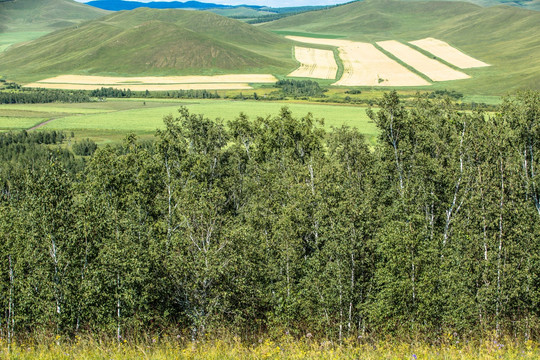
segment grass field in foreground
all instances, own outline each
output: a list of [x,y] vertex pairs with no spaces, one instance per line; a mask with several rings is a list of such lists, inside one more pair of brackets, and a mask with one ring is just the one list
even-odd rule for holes
[[246,345],[236,341],[224,341],[218,340],[203,342],[188,342],[181,338],[153,338],[145,343],[132,344],[129,340],[119,343],[115,341],[104,342],[79,338],[73,343],[63,343],[59,340],[37,346],[27,345],[15,346],[9,354],[4,343],[0,348],[0,357],[7,359],[154,359],[325,359],[396,359],[418,360],[422,359],[447,360],[457,359],[464,360],[478,359],[483,360],[494,359],[539,359],[540,351],[537,343],[530,341],[523,343],[504,342],[495,340],[462,344],[458,341],[450,341],[437,347],[424,344],[412,344],[388,341],[365,344],[357,344],[353,341],[346,341],[341,345],[329,341],[295,340],[290,339],[278,340],[263,340],[251,345]]
[[132,132],[144,136],[149,136],[154,133],[157,128],[163,128],[163,117],[170,114],[177,116],[177,110],[182,106],[186,106],[191,113],[203,114],[211,119],[220,118],[226,121],[234,119],[242,112],[246,114],[252,120],[259,116],[265,117],[278,114],[281,108],[285,106],[289,107],[295,117],[303,117],[310,111],[315,118],[323,118],[328,129],[332,126],[337,127],[344,125],[355,127],[366,136],[370,142],[374,143],[377,132],[375,124],[366,116],[366,107],[304,103],[251,101],[205,100],[111,99],[105,102],[101,102],[77,104],[54,104],[4,105],[0,106],[0,129],[28,129],[40,121],[26,122],[21,120],[32,118],[31,114],[39,114],[42,121],[52,120],[40,129],[73,131],[77,138],[88,137],[100,143],[121,141],[125,134]]

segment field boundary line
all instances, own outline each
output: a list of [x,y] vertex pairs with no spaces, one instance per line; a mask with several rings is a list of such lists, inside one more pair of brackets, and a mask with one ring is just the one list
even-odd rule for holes
[[410,71],[416,74],[421,77],[425,80],[432,84],[435,82],[426,75],[420,72],[415,68],[404,62],[393,54],[387,51],[378,44],[375,42],[371,43],[380,51],[390,58],[406,68]]
[[57,118],[52,118],[38,124],[28,129],[27,130],[27,131],[31,131],[36,130],[47,125],[49,123],[53,121],[59,119]]
[[463,69],[453,64],[448,62],[441,58],[417,46],[410,42],[407,42],[407,46],[408,45],[415,50],[421,53],[422,53],[430,58],[434,59],[450,67],[455,70],[461,71],[465,69]]

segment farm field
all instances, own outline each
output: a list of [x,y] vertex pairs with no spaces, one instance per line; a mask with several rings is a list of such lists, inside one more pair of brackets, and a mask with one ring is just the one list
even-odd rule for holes
[[[200,84],[182,84],[160,85],[146,85],[134,84],[114,85],[115,88],[119,86],[123,89],[134,91],[143,91],[147,90],[152,91],[163,91],[186,90],[246,90],[253,89],[253,87],[246,83],[210,83],[206,84],[202,83]],[[108,84],[97,85],[79,84],[43,83],[29,83],[23,87],[34,88],[54,89],[73,90],[95,90],[104,87],[114,87]]]
[[432,54],[453,65],[463,69],[479,67],[485,67],[490,65],[467,55],[443,41],[432,38],[420,39],[422,40],[411,41],[410,43]]
[[[0,105],[0,129],[6,130],[27,129],[41,122],[52,120],[42,127],[43,130],[57,130],[74,131],[75,135],[82,138],[89,137],[100,143],[115,142],[121,140],[124,135],[131,132],[141,135],[152,135],[156,129],[163,127],[163,117],[171,113],[174,117],[181,106],[186,106],[190,112],[203,114],[211,119],[220,118],[226,121],[234,119],[242,112],[252,119],[258,116],[269,116],[277,114],[283,106],[287,106],[296,117],[303,117],[310,111],[315,118],[324,118],[326,127],[345,125],[358,128],[360,132],[364,134],[370,142],[374,144],[377,131],[375,124],[370,121],[366,114],[366,107],[306,103],[215,100],[185,100],[132,99],[122,100],[111,99],[105,102],[79,104],[5,105]],[[41,116],[36,121],[30,120],[28,114],[36,114],[37,111]]]
[[337,86],[391,86],[395,87],[408,86],[426,86],[431,84],[395,61],[391,59],[377,49],[372,44],[364,43],[356,43],[354,46],[340,47],[339,52],[344,64],[344,73],[341,79],[334,84]]
[[321,45],[329,45],[338,47],[340,56],[344,66],[343,76],[332,85],[341,86],[426,86],[431,84],[390,58],[374,47],[371,43],[354,42],[346,40],[334,39],[306,38],[295,36],[287,36],[290,40]]
[[333,51],[295,46],[295,57],[301,64],[298,69],[288,75],[290,77],[305,77],[323,79],[328,79],[332,80],[336,78],[338,67],[334,57]]
[[448,66],[417,51],[395,40],[389,40],[387,41],[377,42],[377,45],[386,51],[390,53],[419,72],[429,77],[433,81],[444,81],[466,79],[470,78],[470,76],[462,72],[453,69]]
[[232,74],[228,75],[200,76],[176,76],[160,77],[156,76],[152,77],[121,77],[99,76],[63,75],[38,81],[38,83],[80,84],[97,85],[120,85],[143,84],[151,84],[155,85],[164,84],[188,84],[211,83],[273,83],[278,80],[272,75],[266,74]]
[[[471,79],[448,82],[434,82],[430,88],[437,90],[450,89],[469,95],[502,95],[521,89],[540,89],[540,40],[538,36],[540,20],[540,12],[527,10],[506,6],[483,7],[472,4],[456,2],[427,2],[387,0],[385,1],[360,1],[318,12],[300,14],[264,24],[260,26],[283,36],[331,37],[336,40],[344,40],[374,43],[378,41],[395,40],[404,43],[413,42],[420,39],[435,38],[447,44],[460,52],[492,66],[468,68],[465,72]],[[446,60],[440,57],[447,64],[451,64],[450,59]],[[431,53],[420,51],[429,57]]]
[[195,76],[148,77],[107,77],[95,76],[63,75],[41,80],[37,82],[26,84],[25,87],[34,88],[60,89],[83,90],[94,90],[103,87],[120,87],[123,89],[129,89],[133,91],[146,91],[199,90],[221,90],[225,89],[238,90],[254,89],[247,83],[275,83],[277,80],[274,76],[265,74],[239,74],[237,75]]

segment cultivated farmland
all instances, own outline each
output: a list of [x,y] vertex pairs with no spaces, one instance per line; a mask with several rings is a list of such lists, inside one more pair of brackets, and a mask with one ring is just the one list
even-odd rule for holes
[[333,85],[340,86],[425,86],[431,84],[390,58],[375,48],[372,44],[345,40],[312,38],[293,36],[287,36],[291,40],[321,45],[329,45],[339,47],[339,54],[344,66],[343,76]]
[[306,77],[322,79],[335,79],[337,74],[338,68],[332,51],[310,48],[301,47],[295,46],[295,57],[301,64],[298,69],[288,75],[291,77]]
[[[249,84],[243,83],[216,83],[212,84],[184,84],[162,85],[151,85],[129,84],[121,85],[122,89],[128,89],[132,91],[143,91],[147,90],[152,91],[162,91],[185,90],[246,90],[253,89]],[[68,90],[95,90],[104,87],[111,87],[111,85],[66,84],[55,83],[51,84],[47,83],[31,83],[24,86],[31,88],[59,89]]]
[[253,89],[248,83],[273,83],[278,80],[272,75],[260,74],[239,74],[237,75],[197,76],[144,77],[109,77],[93,76],[63,75],[52,78],[46,79],[33,83],[26,84],[25,87],[34,88],[60,89],[83,90],[94,90],[103,87],[120,87],[124,89],[129,89],[133,91],[146,91],[199,90],[242,90]]
[[436,56],[453,65],[463,69],[470,68],[491,66],[490,65],[467,55],[443,41],[432,38],[426,38],[421,40],[411,41],[410,43]]
[[95,85],[103,85],[148,84],[156,85],[167,84],[187,84],[210,83],[273,83],[278,80],[274,76],[265,74],[234,74],[230,75],[200,76],[175,76],[159,77],[155,76],[151,77],[117,77],[97,76],[63,75],[38,81],[40,83],[80,84]]
[[342,78],[333,85],[339,86],[421,86],[430,85],[430,83],[390,58],[375,48],[372,44],[364,43],[355,43],[355,46],[340,47],[339,52],[344,65],[344,72]]
[[377,42],[377,45],[386,51],[390,53],[415,69],[419,72],[424,74],[434,81],[444,81],[464,79],[470,78],[470,76],[462,72],[455,70],[444,64],[434,59],[432,59],[406,45],[394,40],[385,41]]

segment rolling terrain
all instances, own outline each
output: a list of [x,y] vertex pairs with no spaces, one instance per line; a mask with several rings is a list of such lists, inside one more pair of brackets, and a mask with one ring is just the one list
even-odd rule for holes
[[295,68],[295,63],[290,56],[291,42],[271,33],[241,22],[207,12],[197,12],[181,10],[158,10],[143,8],[130,11],[117,12],[103,18],[55,32],[29,43],[14,47],[0,55],[0,73],[21,81],[31,81],[62,74],[172,75],[189,74],[203,75],[248,72],[284,73]]
[[[366,0],[345,5],[326,10],[301,14],[264,24],[260,27],[286,35],[323,36],[369,42],[392,40],[398,40],[404,43],[428,37],[433,37],[447,42],[471,56],[493,65],[488,68],[475,69],[471,71],[472,80],[452,82],[451,86],[468,93],[495,94],[503,94],[508,91],[524,88],[540,88],[540,12],[505,6],[498,6],[485,8],[474,4],[458,2],[427,2],[384,0]],[[443,82],[438,86],[443,87],[450,86]]]
[[0,53],[15,44],[33,40],[53,31],[78,24],[84,21],[95,19],[108,14],[109,12],[70,0],[50,0],[46,1],[30,0],[2,0],[0,3]]
[[77,24],[81,22],[98,18],[110,12],[70,0],[49,0],[45,1],[33,0],[5,0],[0,2],[0,32],[41,31],[51,31]]

